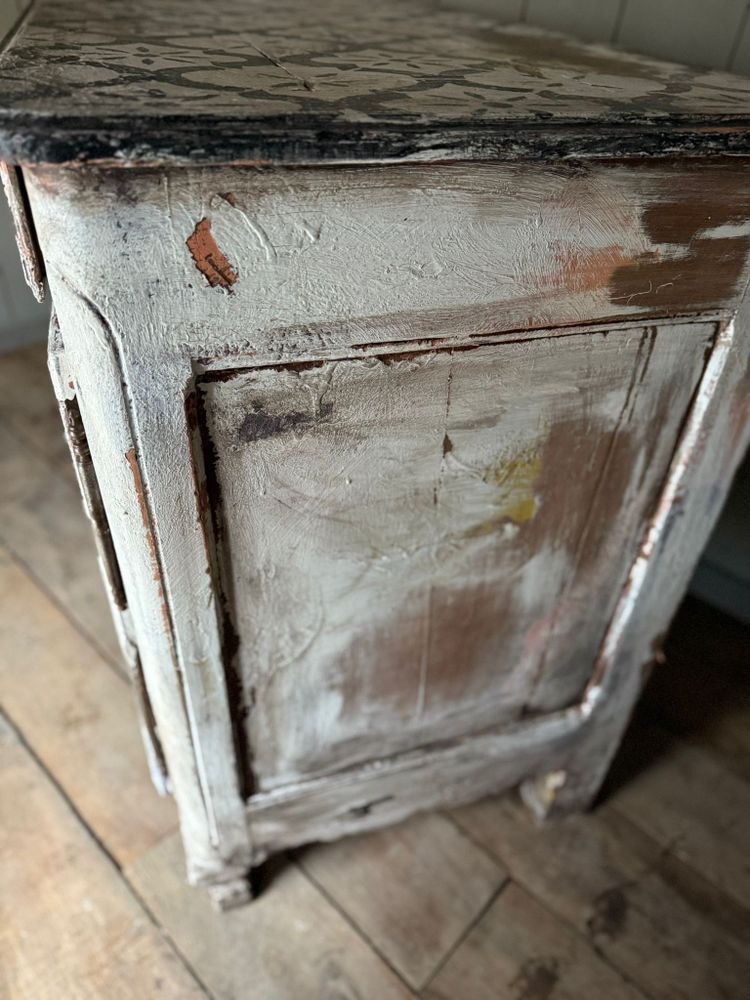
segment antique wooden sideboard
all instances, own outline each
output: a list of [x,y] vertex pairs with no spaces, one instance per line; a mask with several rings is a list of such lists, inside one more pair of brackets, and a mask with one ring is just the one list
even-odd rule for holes
[[661,63],[415,4],[252,2],[39,0],[12,37],[0,64],[0,155],[29,281],[40,296],[48,283],[54,305],[49,361],[117,624],[140,704],[145,741],[156,782],[177,797],[190,881],[208,885],[223,906],[249,897],[248,871],[275,850],[396,822],[416,810],[457,803],[516,785],[538,815],[587,805],[597,791],[747,442],[749,425],[750,81]]

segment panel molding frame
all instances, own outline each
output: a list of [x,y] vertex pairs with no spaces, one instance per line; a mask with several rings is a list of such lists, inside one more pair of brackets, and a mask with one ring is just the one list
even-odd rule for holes
[[[342,771],[250,794],[245,807],[252,834],[252,865],[260,864],[271,853],[300,844],[301,829],[307,840],[330,840],[397,822],[415,811],[459,804],[521,783],[524,798],[539,816],[565,803],[561,794],[585,747],[596,744],[600,771],[604,771],[620,739],[613,726],[624,726],[645,678],[645,670],[658,652],[658,640],[647,659],[628,669],[627,640],[641,609],[642,595],[652,584],[656,556],[666,545],[678,503],[700,473],[701,437],[715,405],[719,387],[731,378],[732,363],[746,339],[728,310],[655,320],[661,329],[690,322],[715,325],[713,342],[685,417],[663,484],[580,701],[565,710],[542,713],[466,738],[446,741],[353,766]],[[478,337],[436,338],[428,345],[421,341],[374,345],[364,352],[332,351],[325,354],[326,361],[450,351],[615,330],[637,330],[649,325],[643,317],[626,317],[617,321],[529,331],[525,335],[509,332]],[[320,364],[321,356],[297,361],[270,361],[266,358],[195,360],[191,392],[198,392],[203,381],[227,380],[254,370],[300,368]],[[690,542],[690,562],[684,562],[673,605],[679,599],[702,548],[702,534]],[[549,761],[557,759],[560,766],[549,772]],[[206,534],[206,546],[215,544],[214,536]],[[713,498],[712,517],[721,509]],[[707,522],[703,534],[707,537],[713,520]],[[733,451],[729,458],[736,463],[740,456]]]

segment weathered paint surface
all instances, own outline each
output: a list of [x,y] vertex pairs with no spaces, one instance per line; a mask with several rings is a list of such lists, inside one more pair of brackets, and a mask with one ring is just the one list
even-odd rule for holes
[[[66,343],[61,398],[76,394],[128,600],[128,620],[180,810],[191,880],[218,883],[223,898],[236,900],[247,865],[275,848],[392,822],[419,808],[463,800],[534,777],[548,807],[586,803],[598,785],[663,629],[714,518],[748,431],[740,380],[747,367],[747,315],[727,332],[747,282],[749,183],[743,162],[659,163],[490,164],[299,170],[27,170],[28,190]],[[238,277],[227,294],[198,269],[187,242],[203,219]]]
[[659,657],[664,625],[675,612],[728,491],[731,478],[750,441],[748,398],[750,394],[750,297],[747,293],[736,316],[722,325],[711,350],[654,512],[644,528],[639,550],[620,595],[579,710],[584,721],[573,751],[567,757],[564,768],[551,772],[538,770],[536,778],[527,780],[521,788],[525,801],[541,817],[585,806],[594,800],[627,724],[633,706],[644,682],[643,667]]
[[229,598],[239,637],[248,739],[257,786],[261,790],[433,741],[476,732],[532,711],[559,709],[581,697],[617,593],[633,557],[714,333],[713,323],[664,328],[626,329],[456,351],[430,351],[281,369],[250,370],[203,383],[204,409],[215,457]]
[[[50,365],[59,399],[64,402],[76,397],[127,601],[127,609],[114,617],[127,662],[138,684],[144,681],[147,699],[143,723],[149,746],[152,726],[158,731],[159,745],[151,750],[152,766],[164,788],[164,762],[179,809],[190,881],[219,885],[219,895],[237,899],[236,879],[246,872],[251,856],[234,753],[218,631],[209,614],[200,623],[199,640],[191,647],[190,624],[198,625],[193,608],[173,599],[175,559],[161,531],[171,519],[180,551],[189,554],[192,540],[198,541],[195,569],[184,573],[193,599],[202,610],[212,608],[200,528],[195,517],[192,466],[187,461],[184,387],[167,364],[152,403],[141,411],[138,384],[125,351],[123,332],[109,322],[106,314],[69,274],[58,268],[51,281],[65,339],[52,327]],[[170,515],[162,514],[162,488],[168,487]],[[137,432],[133,421],[133,406],[141,412]],[[152,478],[151,454],[162,474]],[[149,411],[159,430],[149,435]],[[159,458],[149,443],[160,439]]]
[[[125,328],[127,311],[137,299],[141,342],[157,355],[167,345],[183,345],[189,356],[207,366],[235,367],[248,359],[297,361],[382,342],[475,336],[628,317],[666,315],[735,306],[747,280],[750,231],[750,175],[741,162],[729,160],[720,164],[683,163],[491,164],[258,171],[221,168],[155,174],[149,171],[39,170],[29,174],[28,187],[39,229],[57,248],[55,267],[77,276],[82,286],[96,290],[106,270],[109,318]],[[186,242],[204,219],[210,219],[210,233],[236,275],[228,295],[200,274]],[[214,278],[207,254],[201,258]]]

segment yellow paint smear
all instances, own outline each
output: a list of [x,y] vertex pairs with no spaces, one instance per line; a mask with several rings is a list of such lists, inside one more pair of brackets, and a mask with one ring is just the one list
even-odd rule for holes
[[538,510],[539,502],[533,490],[542,470],[542,459],[540,445],[536,444],[505,461],[500,461],[486,470],[483,477],[484,482],[497,487],[498,493],[496,503],[497,513],[487,524],[489,530],[501,520],[505,519],[521,524],[532,520]]

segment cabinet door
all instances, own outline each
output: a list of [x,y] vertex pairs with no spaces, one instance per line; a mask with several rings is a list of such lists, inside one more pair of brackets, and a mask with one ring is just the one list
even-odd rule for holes
[[213,496],[222,589],[236,639],[234,696],[256,789],[262,790],[510,722],[520,716],[561,708],[581,698],[608,621],[655,503],[715,330],[711,323],[686,323],[591,332],[563,330],[542,338],[236,371],[201,383],[201,408]]

